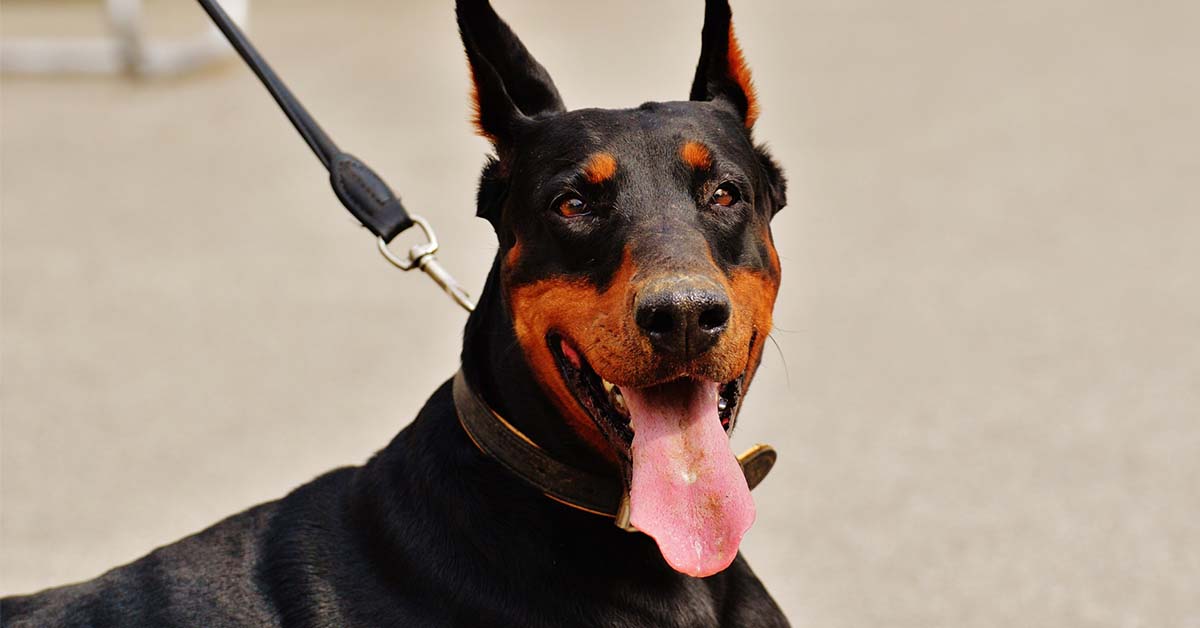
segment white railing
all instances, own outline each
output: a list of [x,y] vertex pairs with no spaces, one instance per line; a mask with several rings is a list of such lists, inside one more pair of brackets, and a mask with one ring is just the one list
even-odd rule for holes
[[[106,0],[111,35],[107,37],[87,38],[4,38],[0,43],[0,71],[7,73],[41,74],[62,73],[80,73],[95,74],[129,72],[145,75],[159,75],[185,72],[233,55],[233,51],[216,26],[209,26],[205,32],[187,40],[154,40],[143,29],[141,0]],[[244,31],[247,27],[249,0],[223,0],[222,7]]]

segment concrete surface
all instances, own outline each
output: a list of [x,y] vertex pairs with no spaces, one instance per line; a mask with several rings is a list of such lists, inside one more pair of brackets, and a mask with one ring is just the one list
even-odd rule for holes
[[[1200,148],[1200,4],[1192,2],[869,0],[742,0],[734,13],[764,104],[759,129],[791,176],[790,205],[774,223],[785,271],[775,341],[749,402],[737,442],[772,441],[782,453],[779,468],[756,494],[761,513],[744,551],[798,627],[1200,626]],[[264,499],[272,499],[330,467],[363,461],[408,421],[430,391],[455,370],[463,315],[421,278],[393,273],[332,197],[315,162],[247,70],[232,63],[191,77],[147,82],[112,78],[4,79],[2,101],[3,304],[2,593],[22,592],[89,577]],[[472,217],[473,186],[487,146],[467,130],[466,70],[447,0],[341,3],[255,0],[253,37],[336,139],[376,166],[443,234],[445,263],[471,288],[479,286],[495,245],[486,224]],[[497,0],[497,5],[551,71],[570,106],[621,106],[685,96],[698,48],[701,2]],[[92,7],[5,0],[3,34],[85,29]],[[159,3],[169,25],[201,23],[191,3]]]

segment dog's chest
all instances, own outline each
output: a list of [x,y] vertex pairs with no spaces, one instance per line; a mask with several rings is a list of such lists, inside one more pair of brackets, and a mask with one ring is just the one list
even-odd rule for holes
[[[604,600],[597,599],[596,592],[578,591],[569,593],[530,590],[531,596],[521,600],[508,599],[505,603],[487,608],[466,609],[452,605],[432,605],[440,611],[420,613],[421,617],[409,616],[400,625],[443,626],[482,626],[536,628],[559,628],[565,626],[607,628],[615,626],[657,628],[718,628],[724,626],[719,619],[721,615],[702,585],[695,591],[660,599],[644,595],[632,596],[620,595]],[[425,611],[431,610],[431,606],[425,606]]]

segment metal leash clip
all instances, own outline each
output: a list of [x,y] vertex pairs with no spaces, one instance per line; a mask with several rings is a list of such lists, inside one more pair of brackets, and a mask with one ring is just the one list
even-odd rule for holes
[[377,237],[377,245],[380,252],[389,263],[404,271],[419,269],[424,272],[448,294],[454,301],[468,312],[474,312],[475,305],[470,296],[438,262],[435,255],[439,248],[439,243],[431,226],[422,216],[410,215],[412,221],[419,227],[426,237],[426,242],[415,244],[410,248],[406,259],[398,256],[392,252],[384,238]]

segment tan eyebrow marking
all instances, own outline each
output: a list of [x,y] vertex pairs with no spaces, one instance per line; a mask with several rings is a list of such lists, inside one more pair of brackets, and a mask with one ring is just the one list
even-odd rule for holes
[[681,147],[680,156],[683,161],[690,166],[695,169],[701,170],[710,168],[712,164],[711,155],[707,147],[700,143],[695,141],[688,141]]
[[584,167],[584,174],[590,184],[598,184],[610,180],[616,175],[617,165],[615,158],[610,153],[604,152],[600,152],[593,155]]

